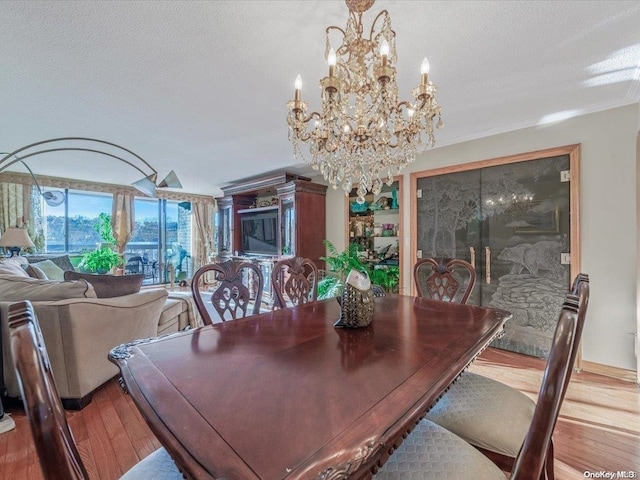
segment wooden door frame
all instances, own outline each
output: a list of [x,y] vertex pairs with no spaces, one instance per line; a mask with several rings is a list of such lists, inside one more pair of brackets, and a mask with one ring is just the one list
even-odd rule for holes
[[[398,220],[398,257],[400,273],[399,278],[398,291],[402,293],[403,283],[403,256],[404,252],[403,221],[403,197],[402,195],[404,174],[400,174],[393,177],[393,181],[398,183],[397,199],[399,203]],[[346,224],[345,233],[345,249],[349,245],[350,241],[349,229],[350,209],[349,195],[347,194],[345,198],[344,216]],[[357,188],[358,184],[353,187]]]
[[[409,257],[411,261],[411,266],[415,265],[417,258],[417,203],[416,199],[417,193],[417,183],[418,179],[440,175],[474,170],[491,167],[564,155],[568,155],[570,163],[570,245],[571,260],[570,269],[572,280],[581,271],[580,228],[580,144],[568,145],[513,155],[500,157],[416,172],[411,173],[410,182],[410,193],[411,197],[410,208],[410,229],[411,233]],[[582,370],[582,343],[576,359],[576,370]],[[415,283],[411,282],[411,295],[416,295]]]

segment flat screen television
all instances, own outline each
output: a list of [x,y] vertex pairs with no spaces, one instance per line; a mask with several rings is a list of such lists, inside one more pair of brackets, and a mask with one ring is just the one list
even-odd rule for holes
[[257,254],[278,255],[277,239],[278,231],[278,209],[272,211],[242,214],[241,218],[242,234],[242,249],[245,254]]

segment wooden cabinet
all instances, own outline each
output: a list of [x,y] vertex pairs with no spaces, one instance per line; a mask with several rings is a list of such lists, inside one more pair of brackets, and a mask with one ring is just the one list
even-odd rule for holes
[[323,242],[325,235],[325,209],[326,186],[314,183],[309,178],[287,173],[281,173],[236,184],[223,188],[224,196],[217,199],[218,205],[218,232],[219,257],[246,256],[258,259],[276,258],[282,256],[300,256],[309,258],[322,267],[320,259],[325,253]]
[[358,204],[356,200],[357,196],[355,187],[349,195],[347,235],[349,243],[356,243],[360,248],[360,254],[362,258],[371,268],[373,281],[383,286],[388,291],[397,293],[400,289],[401,239],[400,177],[389,186],[385,184],[380,194],[367,193],[364,204]]

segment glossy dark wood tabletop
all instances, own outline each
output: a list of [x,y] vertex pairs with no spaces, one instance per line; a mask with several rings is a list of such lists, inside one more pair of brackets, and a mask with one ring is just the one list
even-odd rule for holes
[[336,300],[316,302],[299,307],[200,328],[131,349],[131,357],[118,361],[129,392],[163,445],[189,477],[237,479],[368,478],[415,424],[477,354],[498,334],[510,313],[503,311],[394,295],[376,298],[374,323],[363,329],[340,329],[332,327],[340,312]]

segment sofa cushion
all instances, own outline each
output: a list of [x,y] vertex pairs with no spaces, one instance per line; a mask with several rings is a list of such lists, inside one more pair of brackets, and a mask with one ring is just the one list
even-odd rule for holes
[[96,294],[92,286],[84,280],[67,282],[65,281],[45,280],[13,275],[0,275],[0,298],[4,301],[19,301],[23,300],[38,301],[53,301],[74,298],[96,298]]
[[33,255],[25,257],[31,264],[39,263],[43,261],[48,260],[54,263],[64,271],[75,270],[68,255],[61,255],[55,256],[48,254],[50,255]]
[[27,264],[20,259],[24,257],[12,257],[0,262],[0,275],[10,275],[19,276],[28,279],[29,275],[24,268]]
[[76,280],[83,279],[89,282],[94,288],[98,298],[109,298],[127,295],[139,292],[144,278],[144,274],[119,275],[121,276],[82,273],[73,271],[65,271],[64,276],[65,280]]
[[[27,266],[27,271],[32,277],[37,278],[43,278],[39,275],[42,273],[45,275],[45,279],[52,280],[65,280],[64,275],[65,271],[56,264],[50,260],[46,260]],[[35,276],[33,273],[30,272],[35,272]]]
[[47,280],[48,278],[44,271],[35,265],[30,264],[26,267],[26,271],[31,278],[35,278],[40,279]]

